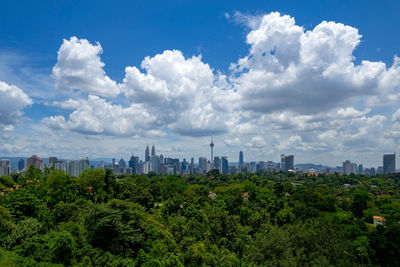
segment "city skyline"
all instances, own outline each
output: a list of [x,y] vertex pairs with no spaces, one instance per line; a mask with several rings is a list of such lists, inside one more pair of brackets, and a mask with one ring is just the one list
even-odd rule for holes
[[0,176],[4,175],[8,175],[15,172],[20,173],[28,169],[32,166],[39,168],[44,172],[47,168],[61,170],[73,176],[77,177],[85,170],[90,168],[95,169],[112,169],[115,174],[124,174],[128,175],[137,174],[147,174],[151,172],[159,174],[187,175],[188,174],[205,174],[212,170],[216,169],[223,174],[270,172],[293,172],[299,174],[329,174],[340,173],[345,175],[358,174],[368,175],[385,174],[389,174],[397,172],[396,167],[396,154],[383,154],[382,166],[372,167],[366,167],[362,164],[358,164],[349,160],[344,161],[341,166],[334,167],[311,164],[294,164],[294,155],[289,155],[281,154],[280,162],[275,162],[271,160],[255,162],[255,161],[248,162],[244,161],[244,155],[243,151],[239,151],[239,155],[238,162],[229,163],[228,156],[213,156],[213,145],[210,145],[211,157],[208,161],[206,157],[198,157],[198,164],[196,164],[193,156],[188,160],[165,156],[161,154],[157,155],[155,145],[152,146],[151,157],[149,155],[149,148],[147,144],[145,151],[145,155],[142,161],[139,156],[132,155],[128,161],[121,159],[112,158],[112,163],[94,159],[91,161],[87,157],[79,160],[63,159],[59,159],[55,156],[49,157],[47,161],[36,155],[26,158],[26,168],[24,158],[13,158],[18,159],[18,163],[13,165],[10,159],[0,158]]
[[297,162],[339,166],[347,159],[368,166],[382,166],[381,155],[398,151],[400,147],[400,75],[399,43],[400,3],[385,1],[375,3],[358,1],[329,3],[313,1],[305,3],[266,3],[262,1],[248,1],[244,3],[196,2],[189,4],[176,1],[154,4],[144,3],[140,9],[133,3],[94,6],[89,3],[77,3],[72,10],[67,3],[44,2],[41,6],[23,0],[19,3],[5,2],[0,4],[0,21],[4,26],[0,30],[0,151],[2,157],[39,155],[46,157],[57,155],[62,158],[130,157],[131,153],[143,155],[142,145],[155,145],[161,154],[184,158],[210,156],[210,135],[215,143],[213,154],[237,159],[239,150],[244,152],[246,162],[272,159],[278,163],[281,154],[295,155]]
[[[293,159],[294,155],[282,154],[279,155],[279,159],[271,158],[261,158],[255,160],[252,158],[245,160],[243,150],[237,151],[236,160],[235,157],[230,157],[223,153],[214,155],[214,149],[215,145],[213,136],[211,136],[208,144],[209,154],[211,153],[211,158],[207,157],[207,151],[204,155],[196,156],[186,154],[186,156],[179,156],[172,154],[163,154],[163,150],[159,151],[158,156],[160,155],[166,158],[175,158],[181,160],[188,160],[193,157],[197,159],[204,158],[209,162],[213,162],[214,158],[216,157],[229,159],[229,162],[237,164],[239,166],[244,163],[259,162],[263,162],[267,163],[269,161],[276,163],[280,163],[284,170],[288,170],[285,166],[289,158],[291,168],[295,165]],[[151,147],[151,153],[149,145],[146,145],[144,151],[136,153],[132,152],[129,156],[114,155],[110,157],[100,156],[97,157],[81,156],[75,158],[71,157],[63,157],[59,155],[55,158],[57,161],[57,157],[64,160],[76,160],[86,158],[90,158],[96,161],[104,161],[104,159],[113,160],[107,163],[114,164],[114,160],[122,159],[120,160],[128,159],[132,157],[136,157],[141,161],[149,163],[156,154],[156,147],[153,143]],[[350,161],[355,161],[356,166],[367,166],[375,168],[381,167],[384,168],[382,171],[386,173],[384,166],[386,161],[392,167],[389,167],[392,173],[395,168],[397,160],[395,156],[396,152],[392,154],[388,153],[383,154],[383,160],[380,164],[374,165],[363,164],[363,162],[358,159],[350,159],[346,158],[345,162],[343,162],[343,171],[345,168],[345,163],[354,164]],[[336,168],[342,165],[340,162],[331,165],[318,162],[299,162],[296,164],[310,164],[327,166],[332,168]],[[17,158],[31,158],[31,156],[18,156],[14,155],[7,157]],[[55,155],[46,155],[50,162]],[[40,159],[39,165],[34,167],[39,168],[40,163],[42,163],[44,157],[39,157]],[[8,158],[4,156],[0,155],[0,160]],[[33,153],[32,157],[37,157],[37,155]],[[171,153],[171,151],[167,151],[167,153]],[[28,161],[26,165],[29,165]]]
[[[331,165],[331,166],[322,164],[318,162],[301,162],[294,165],[294,155],[281,154],[279,160],[272,159],[250,160],[244,160],[244,154],[242,150],[238,151],[237,161],[230,159],[224,154],[213,156],[213,149],[214,147],[213,138],[211,137],[210,149],[211,153],[211,158],[207,158],[206,156],[201,156],[195,159],[199,159],[199,164],[196,166],[201,166],[200,160],[203,159],[208,163],[213,163],[218,158],[219,160],[223,159],[231,164],[235,164],[239,167],[242,165],[247,165],[250,163],[259,163],[266,164],[270,162],[278,165],[282,170],[287,171],[291,169],[295,169],[294,166],[311,164],[316,166],[319,165],[340,170],[347,174],[358,172],[360,174],[363,170],[363,166],[369,169],[368,167],[372,168],[373,170],[381,168],[381,173],[392,173],[396,171],[396,151],[392,154],[383,154],[383,160],[380,165],[372,166],[366,166],[360,161],[352,162],[347,159],[343,162],[343,168],[339,164]],[[191,164],[194,165],[193,161],[195,157],[192,156],[179,158],[174,155],[165,155],[161,153],[156,154],[156,149],[153,143],[150,157],[150,150],[148,145],[146,145],[143,155],[132,153],[130,157],[125,157],[131,159],[127,162],[134,160],[138,162],[152,162],[154,157],[159,157],[161,163],[165,158],[181,160],[185,162],[191,159]],[[43,158],[39,157],[35,154],[30,157],[22,157],[14,156],[10,158],[20,159],[17,164],[19,171],[24,168],[19,166],[22,159],[22,165],[24,165],[24,159],[27,159],[27,169],[30,165],[34,165],[37,169],[43,163],[62,163],[53,155],[48,157],[48,161],[44,162]],[[126,163],[123,157],[116,157],[108,158],[109,162],[105,162],[106,158],[102,157],[98,158],[92,158],[93,161],[101,162],[101,164],[111,164],[113,166],[120,158],[119,165],[122,161],[124,167],[126,167]],[[59,158],[65,161],[75,161],[78,159],[66,158]],[[8,160],[7,157],[0,157],[0,160]],[[85,158],[88,159],[88,157],[80,157],[81,159]],[[221,162],[217,164],[222,164]]]

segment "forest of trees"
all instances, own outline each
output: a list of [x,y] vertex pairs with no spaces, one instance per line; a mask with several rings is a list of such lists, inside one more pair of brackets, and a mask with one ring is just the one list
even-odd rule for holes
[[[326,175],[312,176],[289,173],[267,173],[224,175],[212,170],[208,175],[168,176],[159,176],[153,173],[147,175],[115,176],[111,170],[87,169],[77,178],[60,171],[47,169],[43,172],[32,167],[27,172],[0,177],[0,266],[335,266],[400,266],[400,174],[384,175],[370,177],[360,176]],[[384,225],[373,226],[373,216],[385,217]]]

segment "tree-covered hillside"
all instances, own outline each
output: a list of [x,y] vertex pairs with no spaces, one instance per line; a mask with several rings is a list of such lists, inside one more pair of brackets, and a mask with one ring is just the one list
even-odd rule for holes
[[[116,176],[109,170],[86,170],[77,178],[56,170],[41,171],[32,167],[25,174],[0,177],[0,266],[207,266],[400,266],[400,174],[373,177],[332,175],[308,176],[289,173],[270,173],[223,175],[214,170],[207,175],[175,176],[158,176],[153,173],[148,175]],[[373,216],[380,216],[382,225],[374,226]]]

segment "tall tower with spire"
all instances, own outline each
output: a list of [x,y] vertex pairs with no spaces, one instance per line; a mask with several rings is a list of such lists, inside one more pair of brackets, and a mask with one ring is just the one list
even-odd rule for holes
[[153,144],[151,152],[151,156],[155,156],[155,147]]
[[145,155],[145,161],[147,161],[145,162],[150,161],[150,154],[148,145],[146,146]]
[[213,159],[213,149],[214,145],[213,141],[213,137],[211,137],[211,141],[210,145],[211,151],[211,156],[210,161],[213,161],[214,157]]

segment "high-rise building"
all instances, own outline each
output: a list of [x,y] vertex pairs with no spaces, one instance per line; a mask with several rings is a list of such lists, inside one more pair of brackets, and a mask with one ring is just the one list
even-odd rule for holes
[[5,176],[10,175],[11,170],[11,166],[10,161],[9,159],[1,159],[0,162],[0,176]]
[[57,158],[58,157],[49,157],[49,163],[54,165],[55,164],[59,162]]
[[242,165],[240,165],[239,172],[243,173],[247,173],[249,171],[249,167],[246,163],[246,165],[244,164]]
[[213,164],[214,169],[216,169],[220,170],[221,173],[221,161],[219,157],[214,157]]
[[285,162],[286,164],[285,159],[285,155],[283,154],[281,154],[281,160],[280,167],[284,172],[286,169],[286,167]]
[[158,156],[156,155],[152,155],[151,158],[151,165],[150,167],[151,171],[156,172],[154,173],[159,173],[160,161]]
[[213,149],[214,145],[213,141],[213,137],[211,137],[211,141],[210,145],[211,151],[211,156],[210,161],[213,160]]
[[386,174],[394,173],[396,169],[396,158],[395,153],[391,154],[384,154],[383,159],[383,173]]
[[40,164],[44,161],[41,158],[36,155],[32,155],[31,157],[27,159],[27,168],[28,170],[31,165],[35,167],[36,168],[40,168]]
[[89,159],[87,158],[79,160],[68,160],[66,163],[66,172],[72,176],[74,177],[78,177],[81,173],[84,170],[89,168]]
[[343,166],[342,171],[344,175],[357,174],[357,164],[355,163],[350,162],[350,160],[345,160],[347,161],[343,162]]
[[376,173],[376,171],[374,167],[371,167],[370,169],[370,173],[371,175],[375,175]]
[[289,156],[285,156],[285,169],[286,171],[290,170],[294,170],[294,155],[287,155]]
[[119,162],[119,167],[122,168],[126,168],[126,163],[124,159],[122,157]]
[[151,161],[147,161],[143,163],[142,166],[143,170],[141,171],[145,174],[149,173],[151,170]]
[[239,153],[239,170],[241,165],[242,166],[244,163],[244,158],[243,153],[241,150]]
[[152,145],[151,156],[155,156],[156,155],[155,152],[155,147],[156,146]]
[[267,171],[269,172],[273,172],[274,170],[274,163],[272,161],[268,161],[267,164]]
[[66,164],[62,162],[59,162],[55,163],[41,163],[40,168],[43,171],[45,171],[46,168],[51,169],[61,170],[65,172],[66,172],[67,168],[66,170]]
[[129,161],[128,160],[128,165],[131,169],[132,167],[132,173],[135,174],[135,161],[133,153]]
[[362,174],[364,170],[363,169],[363,165],[361,164],[359,164],[358,169],[358,173],[361,174]]
[[221,161],[221,173],[224,174],[228,174],[229,170],[228,162],[228,158],[226,156],[222,156]]
[[18,164],[18,170],[21,171],[25,168],[25,160],[23,159],[19,159]]
[[150,161],[150,153],[148,145],[147,144],[145,151],[145,159],[146,163],[148,161]]
[[250,162],[249,168],[249,172],[251,173],[255,173],[256,171],[256,162]]
[[289,155],[281,154],[281,160],[280,167],[283,171],[294,170],[294,155]]
[[202,173],[206,173],[207,169],[207,159],[204,157],[200,157],[199,160],[199,168],[201,172]]

